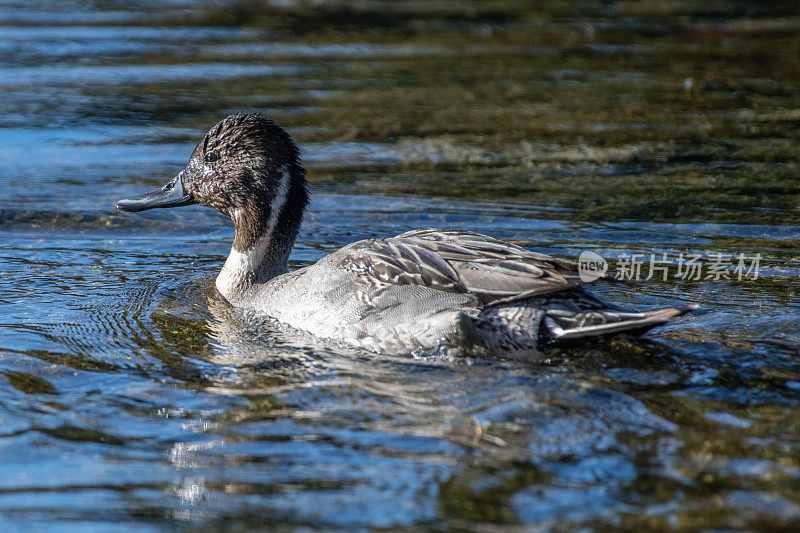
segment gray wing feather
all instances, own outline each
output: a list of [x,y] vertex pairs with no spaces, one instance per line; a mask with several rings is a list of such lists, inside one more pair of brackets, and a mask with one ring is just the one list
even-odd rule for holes
[[452,230],[428,229],[411,231],[391,238],[361,241],[343,249],[344,255],[342,265],[375,282],[393,285],[419,285],[447,292],[475,294],[485,305],[495,305],[525,298],[543,295],[582,285],[576,263],[529,251],[517,246],[494,238],[471,232]]

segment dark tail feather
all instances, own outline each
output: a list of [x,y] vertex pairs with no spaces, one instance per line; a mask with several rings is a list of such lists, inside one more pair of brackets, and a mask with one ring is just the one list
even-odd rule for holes
[[543,323],[552,342],[569,341],[594,337],[625,333],[640,335],[653,327],[667,323],[675,318],[698,310],[699,306],[692,304],[678,308],[669,308],[639,313],[629,313],[613,311],[591,311],[567,317],[545,316]]

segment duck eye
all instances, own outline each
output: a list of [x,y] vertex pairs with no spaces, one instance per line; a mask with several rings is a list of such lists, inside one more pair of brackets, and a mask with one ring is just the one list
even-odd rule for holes
[[205,155],[204,160],[207,162],[211,162],[215,161],[219,159],[219,155],[215,152],[209,152]]

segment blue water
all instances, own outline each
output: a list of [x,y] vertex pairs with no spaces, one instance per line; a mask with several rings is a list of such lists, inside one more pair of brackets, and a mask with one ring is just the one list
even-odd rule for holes
[[[472,3],[333,5],[164,2],[95,4],[0,2],[0,452],[0,523],[12,529],[42,530],[379,528],[456,529],[791,529],[800,525],[800,315],[797,205],[800,144],[797,123],[800,12],[793,3],[700,6],[682,2],[595,5]],[[652,331],[642,342],[623,338],[544,352],[538,360],[382,355],[341,347],[235,311],[216,293],[212,282],[230,248],[233,233],[227,218],[199,207],[122,215],[112,202],[162,184],[177,173],[206,129],[228,114],[243,110],[267,113],[294,134],[305,157],[314,195],[290,262],[301,267],[355,240],[432,226],[472,229],[571,259],[587,249],[616,260],[630,254],[761,254],[760,277],[756,280],[671,280],[597,286],[598,294],[623,306],[642,309],[698,302],[704,312]]]

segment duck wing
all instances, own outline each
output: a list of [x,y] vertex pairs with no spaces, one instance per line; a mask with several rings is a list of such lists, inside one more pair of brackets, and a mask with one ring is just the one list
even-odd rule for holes
[[349,246],[342,266],[355,271],[366,280],[374,283],[394,285],[419,285],[446,292],[475,294],[485,305],[496,305],[512,301],[556,292],[583,284],[578,274],[578,265],[573,262],[530,251],[504,241],[476,233],[456,230],[426,229],[412,231],[390,238],[361,241]]

